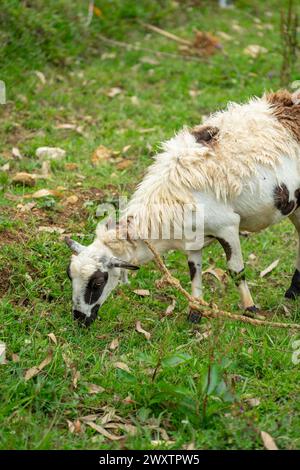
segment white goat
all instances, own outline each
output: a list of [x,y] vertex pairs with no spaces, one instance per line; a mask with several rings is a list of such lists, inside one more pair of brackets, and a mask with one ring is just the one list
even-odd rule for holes
[[[225,111],[216,112],[202,125],[190,130],[185,129],[163,145],[163,152],[158,155],[134,194],[117,229],[111,230],[99,228],[93,243],[86,247],[66,238],[67,243],[76,254],[72,256],[68,271],[73,287],[73,317],[88,326],[95,319],[99,308],[107,298],[127,269],[137,269],[139,265],[147,263],[153,256],[144,242],[145,229],[151,228],[159,236],[149,238],[154,247],[161,253],[174,249],[184,250],[187,254],[192,284],[192,295],[202,297],[201,272],[201,253],[203,246],[218,239],[225,251],[230,272],[239,288],[243,309],[253,312],[257,311],[245,279],[244,266],[239,237],[240,229],[255,233],[289,216],[300,235],[300,209],[297,210],[300,200],[300,107],[297,96],[284,90],[255,98],[242,105],[230,103]],[[184,209],[188,205],[195,213],[202,208],[203,222],[195,227],[197,233],[203,232],[203,241],[190,248],[184,231],[195,224],[193,217],[184,218]],[[298,252],[296,270],[286,296],[292,298],[300,293],[300,252]],[[167,221],[171,221],[170,237],[165,238],[162,234]],[[180,239],[175,234],[177,227],[183,227],[183,235]],[[190,311],[190,321],[198,321],[200,316]]]

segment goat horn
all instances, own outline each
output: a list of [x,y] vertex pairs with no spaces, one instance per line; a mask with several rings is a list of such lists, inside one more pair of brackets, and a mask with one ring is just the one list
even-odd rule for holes
[[115,258],[111,258],[109,265],[111,267],[118,267],[123,269],[134,270],[138,270],[139,268],[140,267],[129,263],[126,261]]
[[84,248],[84,246],[77,242],[66,236],[65,239],[64,237],[65,242],[70,249],[77,254],[79,254]]

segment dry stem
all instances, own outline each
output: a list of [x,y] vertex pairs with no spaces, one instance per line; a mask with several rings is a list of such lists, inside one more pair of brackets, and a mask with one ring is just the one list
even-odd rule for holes
[[288,323],[273,322],[265,320],[261,320],[247,317],[243,315],[233,314],[233,313],[221,310],[215,305],[211,305],[204,301],[189,294],[182,286],[179,280],[172,275],[166,266],[158,252],[148,240],[143,240],[153,254],[156,263],[161,272],[164,274],[162,285],[167,284],[177,289],[186,297],[189,302],[189,305],[191,309],[199,311],[203,317],[210,318],[226,318],[230,320],[237,321],[257,326],[267,326],[275,328],[300,330],[300,324]]

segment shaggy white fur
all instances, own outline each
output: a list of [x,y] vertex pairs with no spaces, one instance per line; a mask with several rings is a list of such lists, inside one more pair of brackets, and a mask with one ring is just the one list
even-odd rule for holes
[[155,156],[155,161],[148,170],[146,175],[137,188],[126,210],[126,215],[134,217],[137,225],[159,224],[167,218],[181,224],[180,209],[183,204],[194,203],[193,191],[213,192],[217,199],[224,201],[232,200],[241,194],[244,186],[257,171],[260,165],[274,169],[284,155],[292,159],[299,158],[299,146],[290,133],[274,116],[270,105],[264,97],[252,98],[247,104],[230,103],[227,108],[212,115],[204,122],[205,126],[217,127],[219,132],[215,141],[210,146],[203,143],[197,143],[193,134],[186,128],[181,131],[173,138],[162,144],[163,151]]

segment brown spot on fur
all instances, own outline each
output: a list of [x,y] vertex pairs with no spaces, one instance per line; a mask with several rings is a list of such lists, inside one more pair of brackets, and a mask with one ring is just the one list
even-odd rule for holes
[[192,134],[195,138],[197,143],[211,144],[212,142],[216,140],[216,137],[220,130],[216,127],[208,126],[197,126],[192,130]]
[[286,90],[281,90],[274,93],[270,93],[265,96],[267,101],[271,106],[273,114],[284,127],[288,129],[296,140],[300,143],[300,93],[297,97]]
[[190,274],[191,282],[194,278],[196,273],[196,269],[195,264],[193,261],[188,261],[188,263]]
[[217,237],[216,238],[222,246],[224,250],[226,257],[227,261],[229,261],[231,257],[232,253],[232,250],[230,244],[225,240],[221,238]]
[[275,187],[274,190],[274,204],[277,209],[283,214],[281,215],[287,215],[291,213],[294,209],[296,204],[294,200],[290,201],[289,200],[289,191],[287,187],[283,182],[281,185]]

